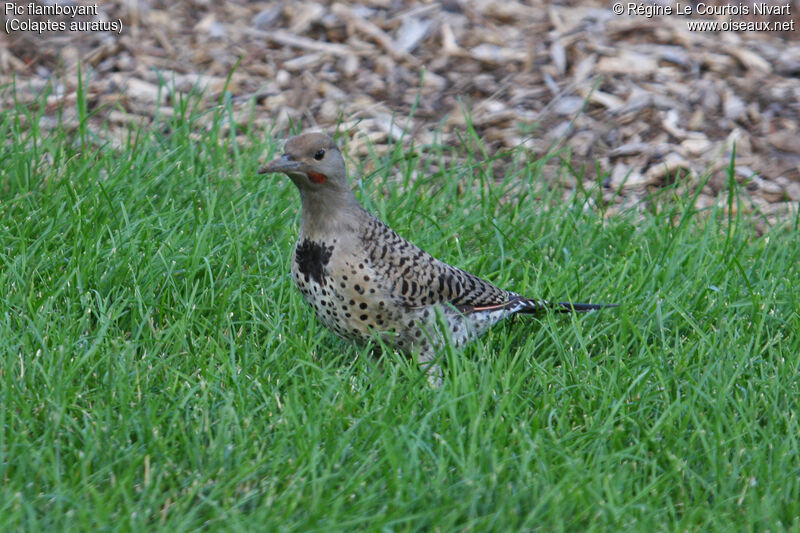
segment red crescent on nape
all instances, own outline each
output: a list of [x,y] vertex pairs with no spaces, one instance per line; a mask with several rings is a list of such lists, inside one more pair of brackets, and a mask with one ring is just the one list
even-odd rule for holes
[[327,177],[323,174],[316,172],[312,171],[308,173],[309,178],[314,182],[319,184],[324,183],[327,179]]

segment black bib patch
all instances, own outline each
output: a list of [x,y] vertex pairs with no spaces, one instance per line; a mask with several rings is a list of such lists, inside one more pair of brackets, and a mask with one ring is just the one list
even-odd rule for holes
[[295,259],[300,273],[314,279],[317,283],[321,282],[324,276],[324,268],[329,262],[334,247],[306,239],[298,244],[295,253]]

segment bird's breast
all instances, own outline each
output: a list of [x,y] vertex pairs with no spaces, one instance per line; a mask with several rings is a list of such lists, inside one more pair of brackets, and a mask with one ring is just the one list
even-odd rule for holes
[[334,238],[330,242],[301,238],[296,245],[291,271],[293,279],[305,300],[314,310],[319,320],[326,326],[341,336],[349,338],[366,338],[372,330],[382,330],[395,315],[392,302],[386,298],[386,291],[377,274],[371,267],[367,257],[363,257]]
[[324,241],[315,241],[308,238],[304,238],[297,243],[294,254],[293,271],[296,269],[299,275],[304,279],[313,280],[317,283],[321,283],[326,274],[326,268],[330,260],[335,248],[335,242],[328,243]]

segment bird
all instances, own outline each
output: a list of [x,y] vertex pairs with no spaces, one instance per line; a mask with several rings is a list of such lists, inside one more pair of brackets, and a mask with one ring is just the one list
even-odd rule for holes
[[289,138],[284,145],[283,154],[259,169],[259,174],[280,173],[287,175],[299,191],[301,206],[299,233],[292,257],[291,275],[304,300],[313,310],[321,323],[340,337],[361,342],[378,338],[386,345],[416,359],[434,387],[442,384],[438,353],[449,342],[457,349],[483,334],[493,325],[516,314],[537,314],[550,310],[558,312],[583,312],[613,307],[617,304],[553,302],[526,297],[512,291],[502,289],[473,274],[439,260],[402,237],[358,202],[348,182],[345,160],[335,141],[325,133],[311,132]]

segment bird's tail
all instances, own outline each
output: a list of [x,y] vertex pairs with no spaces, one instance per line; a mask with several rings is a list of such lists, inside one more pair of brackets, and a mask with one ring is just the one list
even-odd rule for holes
[[549,310],[560,313],[579,312],[585,312],[602,309],[619,307],[619,304],[598,304],[582,303],[560,302],[551,302],[544,300],[538,300],[526,298],[520,298],[520,307],[516,313],[535,314]]

